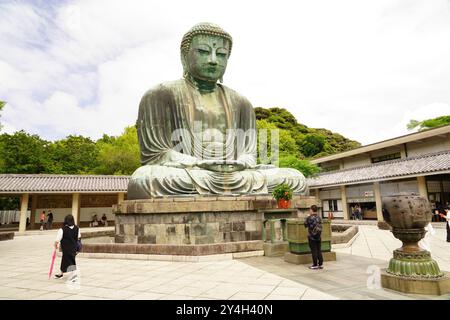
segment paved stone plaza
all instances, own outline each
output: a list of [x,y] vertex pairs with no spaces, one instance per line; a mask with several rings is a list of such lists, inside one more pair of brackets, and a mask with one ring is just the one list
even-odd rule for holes
[[[48,271],[52,249],[52,244],[57,231],[32,232],[24,236],[16,236],[14,240],[0,242],[0,299],[7,299],[140,299],[246,299],[267,300],[284,299],[288,300],[325,299],[449,299],[449,295],[436,296],[408,295],[375,287],[377,282],[369,282],[373,285],[368,288],[367,281],[371,275],[366,271],[386,267],[393,250],[401,246],[400,241],[394,238],[390,231],[380,230],[374,226],[360,226],[360,233],[350,247],[334,249],[337,253],[337,261],[326,263],[324,270],[310,270],[304,265],[295,265],[284,262],[283,257],[253,257],[234,260],[227,259],[198,262],[183,262],[140,260],[78,258],[77,263],[81,274],[80,283],[67,284],[65,279],[48,279]],[[450,243],[445,242],[445,229],[436,229],[436,233],[431,239],[432,254],[443,270],[450,271]],[[55,270],[59,269],[60,258],[56,259]]]

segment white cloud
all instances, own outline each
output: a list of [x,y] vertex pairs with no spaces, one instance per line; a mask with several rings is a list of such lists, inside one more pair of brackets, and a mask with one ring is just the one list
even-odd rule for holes
[[158,83],[179,78],[182,73],[179,57],[179,43],[183,34],[194,24],[204,20],[217,23],[233,34],[234,44],[224,83],[247,96],[255,106],[287,108],[306,126],[326,128],[366,144],[408,133],[405,125],[412,118],[420,120],[449,113],[450,93],[448,86],[450,79],[450,6],[448,1],[263,1],[230,1],[225,4],[205,0],[192,2],[180,1],[97,1],[80,0],[42,8],[13,1],[0,4],[0,41],[3,45],[0,51],[0,98],[9,102],[2,114],[2,122],[6,131],[24,129],[52,140],[76,133],[98,138],[103,134],[120,134],[124,127],[135,122],[139,100],[145,91]]

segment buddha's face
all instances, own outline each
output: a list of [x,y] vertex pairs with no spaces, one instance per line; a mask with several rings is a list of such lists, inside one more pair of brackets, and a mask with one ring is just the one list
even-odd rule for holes
[[185,59],[187,70],[192,77],[196,79],[211,82],[215,82],[221,78],[225,72],[229,55],[230,44],[227,39],[225,39],[219,36],[205,35],[197,35],[193,37],[189,50]]

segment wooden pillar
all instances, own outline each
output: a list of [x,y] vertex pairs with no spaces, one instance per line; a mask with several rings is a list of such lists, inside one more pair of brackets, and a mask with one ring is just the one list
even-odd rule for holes
[[123,192],[119,193],[118,194],[118,201],[117,203],[119,204],[123,202],[124,200],[125,193],[121,193]]
[[74,216],[74,220],[77,226],[80,222],[80,194],[78,193],[74,193],[72,197],[72,215]]
[[343,219],[347,220],[351,219],[350,218],[348,210],[348,207],[346,191],[346,187],[345,185],[341,185],[340,187],[341,193],[341,198],[343,214]]
[[421,196],[428,200],[428,194],[426,180],[425,176],[418,176],[417,178],[418,188],[420,196]]
[[20,218],[19,227],[19,233],[25,233],[26,227],[27,213],[29,198],[29,194],[27,193],[23,194],[22,193],[21,202]]
[[376,205],[377,219],[379,221],[384,221],[383,215],[382,212],[382,199],[381,195],[380,186],[379,182],[374,182],[373,186],[374,188],[374,192]]
[[36,212],[37,207],[38,195],[34,195],[36,194],[32,195],[31,204],[30,222],[30,229],[33,230],[35,226],[35,222]]

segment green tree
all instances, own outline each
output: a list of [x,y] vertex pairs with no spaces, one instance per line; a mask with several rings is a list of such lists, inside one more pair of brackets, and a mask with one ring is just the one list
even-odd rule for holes
[[292,156],[288,156],[280,157],[279,165],[280,167],[293,168],[298,170],[303,173],[305,177],[309,177],[320,172],[320,168],[317,165],[313,164],[307,160],[302,159],[298,159],[297,157],[290,155]]
[[96,143],[89,138],[78,135],[70,135],[66,138],[55,142],[50,146],[50,151],[51,157],[54,163],[54,167],[51,169],[52,173],[71,174],[92,174],[94,171],[98,164],[98,149]]
[[301,152],[307,157],[311,157],[324,151],[326,143],[326,139],[324,135],[313,133],[311,133],[306,135],[300,146],[301,148]]
[[37,135],[30,135],[22,130],[11,135],[6,133],[0,135],[0,173],[18,173],[22,174],[27,173],[31,174],[48,172],[48,168],[52,166],[51,160],[49,156],[49,148],[50,142],[42,139]]
[[434,118],[421,121],[418,121],[413,119],[407,124],[407,128],[408,130],[412,130],[418,127],[419,131],[422,131],[450,124],[450,115],[448,116],[442,116]]
[[300,156],[296,142],[288,130],[280,129],[274,124],[269,122],[266,120],[257,120],[258,138],[257,145],[258,163],[261,163],[261,159],[259,159],[260,153],[260,136],[261,130],[267,130],[267,144],[266,142],[267,150],[267,158],[272,160],[269,162],[273,162],[271,151],[272,151],[272,134],[274,133],[274,129],[278,131],[278,150],[279,156],[286,155],[291,155]]
[[[0,112],[1,112],[3,108],[6,103],[6,102],[0,100]],[[1,122],[0,121],[0,131],[2,128]],[[1,118],[1,114],[0,116]]]
[[[328,155],[350,150],[360,147],[360,143],[346,138],[339,134],[329,131],[331,130],[310,128],[298,122],[294,116],[288,111],[282,108],[271,108],[267,109],[258,107],[254,109],[257,122],[261,125],[264,121],[265,125],[269,124],[277,128],[285,130],[288,133],[284,135],[280,134],[280,153],[284,138],[285,137],[289,137],[288,146],[291,142],[291,138],[294,140],[297,146],[295,153],[300,157],[315,157]],[[309,138],[305,141],[306,137],[312,134],[316,134],[322,136],[324,139],[323,143],[316,141],[319,139]],[[308,150],[308,156],[303,150],[304,148]],[[292,148],[287,152],[293,152]]]
[[103,138],[97,141],[97,145],[99,150],[98,159],[99,164],[95,170],[97,174],[128,175],[132,174],[140,165],[140,152],[137,135],[136,126],[130,126],[125,128],[124,133],[117,137],[113,137],[104,135]]

